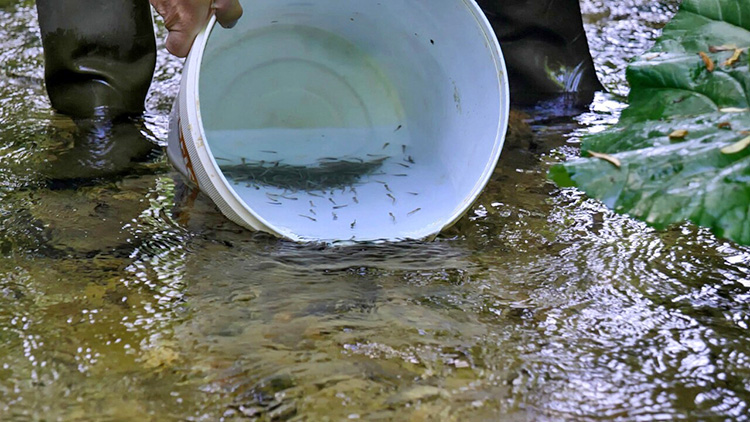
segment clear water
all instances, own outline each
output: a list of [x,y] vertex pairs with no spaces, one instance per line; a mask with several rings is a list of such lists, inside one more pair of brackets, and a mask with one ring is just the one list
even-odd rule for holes
[[444,221],[446,212],[428,204],[451,204],[455,188],[448,183],[446,168],[425,163],[430,155],[419,142],[411,141],[416,130],[418,140],[432,140],[410,125],[398,91],[374,57],[345,39],[330,32],[304,25],[294,25],[274,20],[272,26],[262,19],[262,29],[251,29],[253,20],[248,20],[232,31],[216,30],[209,42],[201,68],[200,95],[203,121],[211,151],[233,190],[265,223],[279,232],[304,239],[367,240],[393,238],[393,232],[418,238],[424,237],[424,221]]
[[[253,5],[254,12],[229,31],[218,27],[211,32],[201,60],[197,90],[206,143],[236,196],[267,229],[294,239],[314,239],[324,241],[370,241],[426,238],[448,225],[468,207],[479,193],[476,183],[487,179],[501,147],[497,143],[501,98],[494,61],[476,21],[466,9],[450,13],[456,36],[432,39],[432,33],[446,30],[435,22],[445,17],[418,13],[413,10],[386,11],[381,3],[344,4],[319,2],[309,8],[293,2],[261,1]],[[398,25],[393,18],[380,25],[368,23],[379,16],[404,18],[403,14],[420,17],[419,22]],[[483,70],[468,71],[466,66],[453,60],[457,46],[464,54],[464,60]],[[386,4],[404,10],[403,1]],[[476,112],[480,102],[485,110]],[[436,4],[432,10],[446,9]]]
[[[575,154],[578,135],[613,121],[622,105],[614,95],[599,95],[592,112],[573,118],[553,118],[544,109],[532,112],[533,140],[508,146],[488,188],[468,215],[436,241],[349,248],[332,248],[294,244],[247,232],[226,221],[206,198],[184,190],[162,155],[132,164],[100,158],[96,181],[83,177],[93,166],[48,166],[80,153],[72,141],[86,139],[98,146],[113,138],[128,144],[166,139],[166,115],[176,91],[180,62],[162,55],[144,120],[112,126],[97,121],[77,124],[51,112],[42,88],[41,49],[31,2],[0,2],[1,64],[0,107],[0,421],[409,420],[471,421],[644,420],[749,420],[750,385],[750,250],[719,239],[689,224],[658,232],[608,210],[572,190],[559,190],[545,180],[548,165]],[[630,55],[646,49],[654,30],[675,5],[641,1],[585,3],[589,33],[629,40],[625,56],[601,52],[604,44],[592,39],[595,57],[608,56],[617,69],[602,78],[622,89],[622,66]]]

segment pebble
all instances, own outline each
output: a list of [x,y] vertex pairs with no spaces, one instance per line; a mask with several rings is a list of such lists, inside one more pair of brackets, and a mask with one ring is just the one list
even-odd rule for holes
[[431,400],[443,396],[447,396],[447,392],[443,389],[431,386],[417,386],[398,393],[390,397],[387,401],[387,403],[392,405],[399,404],[404,404],[412,402]]

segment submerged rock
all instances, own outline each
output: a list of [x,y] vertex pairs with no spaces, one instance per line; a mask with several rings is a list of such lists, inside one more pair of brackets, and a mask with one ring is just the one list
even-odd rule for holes
[[429,386],[416,386],[391,396],[386,403],[390,405],[401,405],[409,403],[429,401],[440,397],[444,397],[448,396],[448,392],[440,388]]
[[509,116],[509,122],[508,129],[505,140],[505,148],[522,149],[530,149],[533,138],[533,133],[528,121],[531,117],[527,114],[523,112],[515,110],[511,110]]

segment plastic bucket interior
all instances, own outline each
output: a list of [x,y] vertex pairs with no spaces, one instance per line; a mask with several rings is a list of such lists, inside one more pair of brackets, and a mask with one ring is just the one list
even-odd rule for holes
[[507,126],[509,89],[501,50],[489,24],[474,0],[390,0],[381,2],[341,0],[243,0],[244,15],[233,29],[223,29],[212,21],[196,40],[184,68],[181,89],[174,109],[168,151],[175,165],[209,195],[226,216],[241,225],[299,241],[366,241],[422,239],[436,234],[465,214],[486,184],[500,156]]

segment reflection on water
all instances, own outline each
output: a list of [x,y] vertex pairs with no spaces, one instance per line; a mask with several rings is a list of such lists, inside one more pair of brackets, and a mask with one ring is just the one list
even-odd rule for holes
[[621,96],[627,95],[629,89],[625,83],[625,67],[633,58],[644,52],[648,47],[644,41],[656,38],[660,33],[661,29],[671,18],[676,11],[680,1],[676,0],[647,1],[639,0],[585,0],[580,2],[586,28],[587,35],[600,80],[607,90]]
[[[132,170],[50,185],[59,178],[41,172],[43,164],[69,150],[78,126],[51,112],[41,87],[40,53],[31,4],[25,1],[0,9],[3,75],[0,81],[0,417],[3,421],[54,420],[310,420],[747,420],[750,394],[750,249],[717,239],[704,230],[686,224],[658,233],[570,190],[559,190],[545,180],[547,165],[575,152],[576,136],[611,122],[622,107],[612,95],[599,95],[593,111],[571,120],[534,116],[532,147],[507,149],[487,189],[471,212],[437,241],[334,248],[294,244],[243,230],[225,220],[207,199],[182,186],[162,157],[128,164]],[[140,122],[126,122],[129,139],[164,139],[165,113],[175,92],[178,62],[161,55],[148,115]],[[653,24],[636,21],[616,7],[584,1],[591,32],[630,27],[628,53],[646,49]],[[650,10],[645,22],[661,22],[668,6],[632,1],[637,10]],[[616,53],[593,41],[597,58]]]

